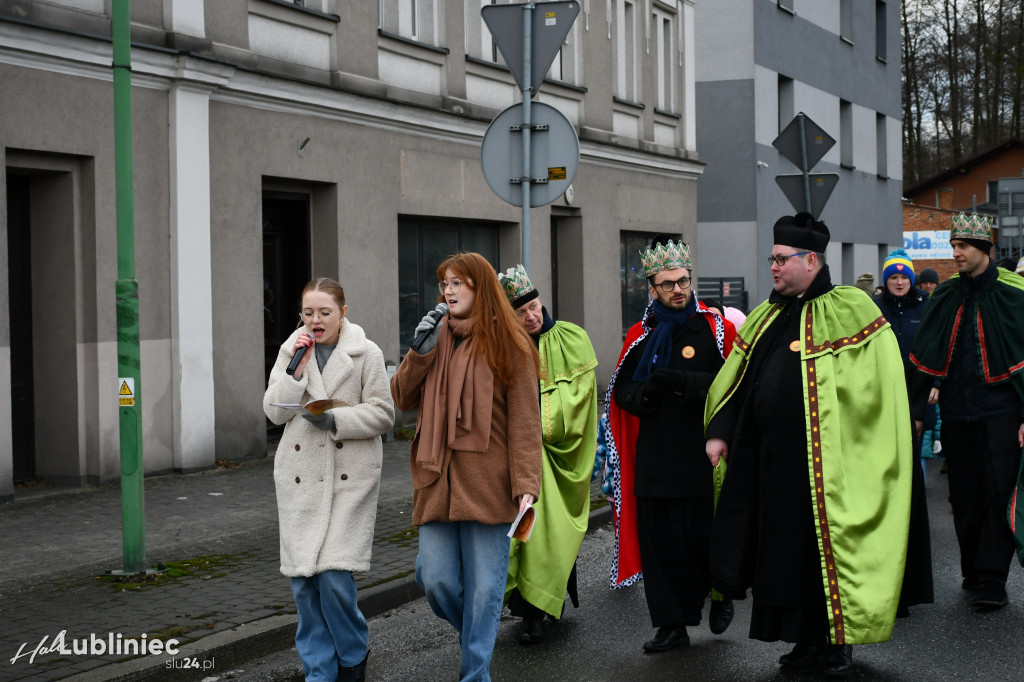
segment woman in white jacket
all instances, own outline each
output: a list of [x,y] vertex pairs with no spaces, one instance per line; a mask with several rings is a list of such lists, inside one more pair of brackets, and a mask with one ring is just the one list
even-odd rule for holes
[[[274,474],[280,526],[281,573],[290,577],[298,614],[296,642],[307,680],[359,680],[364,679],[369,630],[357,603],[356,587],[351,572],[369,570],[382,458],[382,434],[393,426],[395,413],[382,353],[361,328],[345,318],[347,308],[342,287],[334,279],[318,278],[306,285],[301,296],[301,325],[282,345],[264,397],[264,412],[274,424],[286,424],[275,458]],[[271,404],[302,404],[321,399],[333,399],[340,405],[318,415],[276,407]],[[307,349],[292,376],[285,371],[299,347]]]

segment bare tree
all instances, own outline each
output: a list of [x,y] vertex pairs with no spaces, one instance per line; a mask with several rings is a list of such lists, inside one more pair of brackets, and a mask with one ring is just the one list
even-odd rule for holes
[[904,169],[906,182],[913,184],[1009,138],[1022,136],[1024,97],[1024,4],[1019,0],[903,0],[901,22],[903,30],[903,63]]

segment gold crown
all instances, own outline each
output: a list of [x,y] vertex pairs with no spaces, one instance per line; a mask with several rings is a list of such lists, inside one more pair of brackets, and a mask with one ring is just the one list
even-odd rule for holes
[[645,277],[650,277],[661,271],[680,268],[692,269],[692,263],[687,245],[683,242],[675,243],[671,239],[665,244],[658,243],[656,247],[648,247],[640,253]]
[[535,290],[523,265],[520,264],[515,267],[508,268],[507,273],[499,273],[498,276],[500,282],[510,303],[514,303],[527,294]]
[[952,230],[950,236],[950,240],[957,239],[976,239],[991,242],[992,238],[991,230],[992,228],[992,221],[991,217],[973,213],[968,216],[963,211],[958,215],[953,217],[952,222]]

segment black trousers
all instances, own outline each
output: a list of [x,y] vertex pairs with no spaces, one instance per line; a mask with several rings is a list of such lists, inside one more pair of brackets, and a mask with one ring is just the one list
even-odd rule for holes
[[960,549],[962,574],[967,579],[1005,583],[1016,547],[1007,520],[1007,507],[1015,486],[1020,460],[1020,449],[1017,438],[1019,421],[1015,415],[1000,415],[981,422],[956,422],[943,418],[942,439],[948,465],[948,479],[956,533]]
[[653,627],[666,627],[700,624],[703,604],[710,591],[710,541],[713,516],[713,497],[685,499],[637,497],[637,527],[646,599]]
[[[799,549],[784,561],[778,555],[767,561],[759,561],[760,570],[772,572],[784,571],[799,578],[792,592],[780,594],[763,594],[754,589],[749,638],[771,642],[779,640],[792,643],[815,644],[827,644],[830,640],[829,607],[828,598],[821,580],[821,556],[819,552],[813,517],[808,513],[811,524],[802,527],[803,541],[799,543]],[[768,584],[778,583],[777,578]]]

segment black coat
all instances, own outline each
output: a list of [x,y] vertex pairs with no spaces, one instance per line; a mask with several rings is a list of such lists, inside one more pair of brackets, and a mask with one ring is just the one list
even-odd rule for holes
[[[713,471],[705,451],[703,415],[707,391],[724,362],[719,352],[715,337],[704,314],[696,313],[674,335],[668,369],[678,371],[680,382],[674,385],[660,384],[653,376],[642,382],[633,381],[633,376],[650,336],[632,348],[622,362],[614,388],[614,398],[622,409],[639,417],[639,432],[636,445],[635,480],[633,494],[638,497],[683,498],[711,497],[713,493]],[[683,355],[684,348],[692,349],[692,356],[688,358]]]

